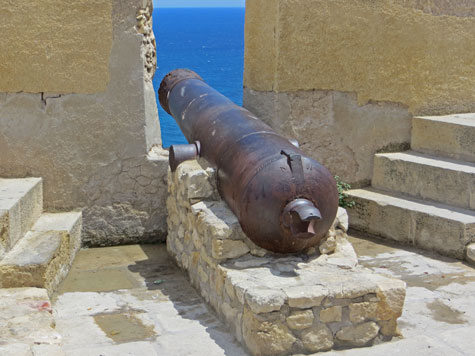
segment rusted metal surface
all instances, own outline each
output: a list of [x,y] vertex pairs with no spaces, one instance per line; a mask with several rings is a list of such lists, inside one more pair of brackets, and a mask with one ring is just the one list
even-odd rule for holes
[[220,194],[238,218],[245,234],[257,245],[274,252],[283,253],[298,252],[319,243],[331,226],[335,218],[338,206],[338,194],[335,180],[325,167],[305,155],[298,147],[295,141],[291,141],[279,135],[270,127],[244,108],[238,106],[209,86],[195,72],[180,69],[171,72],[163,79],[159,91],[159,97],[162,107],[174,117],[188,141],[193,143],[183,147],[173,146],[170,164],[173,170],[184,159],[199,155],[211,163],[217,170],[217,185]]

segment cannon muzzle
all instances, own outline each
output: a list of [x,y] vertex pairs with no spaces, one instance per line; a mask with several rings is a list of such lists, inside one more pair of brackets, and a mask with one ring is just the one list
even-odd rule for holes
[[199,156],[204,158],[217,170],[217,186],[220,194],[237,217],[244,232],[257,245],[273,252],[284,253],[298,252],[319,243],[331,226],[335,218],[338,206],[338,194],[335,180],[325,167],[305,155],[298,147],[298,143],[281,136],[249,111],[236,105],[204,82],[196,73],[185,69],[178,69],[167,74],[161,84],[159,91],[159,99],[163,108],[173,116],[190,144],[186,145],[173,145],[170,149],[170,166],[173,172],[181,162]]

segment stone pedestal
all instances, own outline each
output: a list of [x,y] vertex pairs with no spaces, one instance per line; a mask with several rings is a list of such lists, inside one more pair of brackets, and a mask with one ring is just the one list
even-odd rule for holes
[[169,172],[168,182],[169,196],[166,204],[169,211],[167,249],[179,266],[186,270],[192,283],[230,328],[238,340],[248,348],[252,355],[283,355],[299,353],[310,353],[337,348],[361,347],[388,340],[398,335],[397,318],[401,315],[405,296],[405,282],[375,274],[357,265],[357,257],[350,243],[346,240],[347,218],[346,212],[341,208],[333,226],[320,246],[297,255],[280,255],[271,253],[258,247],[244,235],[236,217],[216,192],[214,170],[191,160],[180,165],[175,173]]

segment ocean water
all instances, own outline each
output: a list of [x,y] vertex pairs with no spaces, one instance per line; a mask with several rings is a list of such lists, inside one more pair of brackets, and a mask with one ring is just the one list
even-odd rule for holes
[[[205,81],[237,104],[242,106],[242,95],[244,44],[244,26],[245,8],[207,8],[167,9],[159,8],[154,10],[153,17],[153,25],[157,43],[157,56],[158,68],[153,81],[156,94],[163,77],[173,69],[182,68],[188,68],[198,73]],[[159,104],[157,94],[157,100],[162,137],[164,147],[168,147],[172,144],[187,143],[174,119],[163,110]]]

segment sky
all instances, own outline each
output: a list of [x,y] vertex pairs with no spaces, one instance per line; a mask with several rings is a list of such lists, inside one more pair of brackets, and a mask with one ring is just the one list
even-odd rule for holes
[[195,7],[245,7],[245,0],[153,0],[155,8],[165,8],[163,7],[172,8]]

